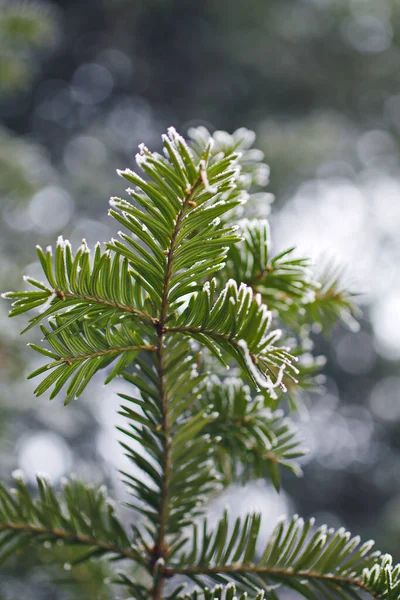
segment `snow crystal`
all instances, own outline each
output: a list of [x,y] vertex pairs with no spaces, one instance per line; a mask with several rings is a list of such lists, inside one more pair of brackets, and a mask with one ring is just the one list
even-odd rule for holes
[[238,294],[238,290],[237,283],[234,279],[229,279],[226,285],[226,289],[234,289],[235,293]]
[[111,197],[109,200],[109,205],[113,208],[119,208],[119,199],[115,197]]
[[85,238],[83,238],[81,243],[81,247],[85,253],[90,253],[90,250],[87,244],[87,242]]
[[138,146],[139,150],[141,154],[150,153],[149,149],[147,147],[144,143],[140,143]]
[[200,171],[200,175],[205,191],[206,191],[212,194],[216,194],[218,191],[218,187],[216,186],[210,185],[209,181],[208,180],[205,161],[201,160],[199,164]]
[[170,126],[167,130],[168,135],[171,140],[178,140],[180,137],[176,130],[173,126]]
[[147,162],[148,162],[148,159],[147,155],[143,155],[138,153],[135,156],[135,160],[138,166],[140,167]]
[[117,169],[116,171],[119,176],[124,177],[126,175],[134,175],[134,173],[131,169],[127,168],[123,170]]
[[371,539],[370,539],[363,544],[360,550],[362,549],[361,555],[359,556],[363,556],[369,552],[371,548],[375,545],[375,541]]

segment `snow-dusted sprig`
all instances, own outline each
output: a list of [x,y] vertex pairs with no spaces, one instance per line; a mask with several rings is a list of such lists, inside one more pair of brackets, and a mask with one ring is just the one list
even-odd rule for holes
[[203,126],[188,129],[188,135],[191,142],[191,146],[196,155],[200,156],[212,139],[212,155],[216,160],[220,157],[235,152],[240,153],[239,163],[240,161],[241,171],[238,184],[242,189],[249,190],[256,186],[265,187],[269,179],[269,168],[267,164],[263,162],[264,156],[263,152],[258,149],[252,148],[255,140],[255,132],[242,127],[231,134],[221,130],[216,131],[212,134]]
[[231,279],[216,298],[216,281],[212,280],[204,285],[201,291],[192,296],[186,308],[175,321],[167,325],[166,334],[179,333],[190,336],[205,346],[225,365],[224,355],[231,355],[240,365],[257,388],[265,388],[274,397],[276,388],[285,389],[284,375],[295,380],[297,371],[295,364],[296,358],[292,357],[288,348],[277,344],[283,332],[278,329],[272,329],[272,314],[262,302],[259,294],[254,295],[252,289],[244,284],[239,285]]
[[[200,157],[196,161],[186,141],[171,127],[163,138],[165,157],[142,146],[135,161],[150,179],[150,182],[128,169],[118,173],[135,186],[127,190],[135,203],[112,197],[110,214],[130,232],[119,232],[121,240],[112,240],[108,247],[128,260],[133,276],[147,291],[154,305],[158,308],[167,300],[170,312],[184,295],[199,288],[199,281],[223,268],[229,247],[241,239],[235,226],[224,226],[219,218],[244,202],[245,198],[241,192],[228,199],[223,195],[236,189],[240,170],[238,163],[239,154],[232,152],[210,163],[211,145],[206,146]],[[163,300],[162,293],[165,272],[168,276],[168,296]]]
[[329,259],[322,257],[314,271],[314,277],[318,283],[314,296],[309,298],[304,304],[304,310],[303,321],[312,326],[314,330],[318,331],[329,332],[337,323],[341,323],[351,331],[359,331],[359,326],[358,319],[360,318],[361,312],[355,301],[357,294],[351,290],[345,270],[340,265],[337,260],[333,257]]
[[78,319],[95,314],[114,315],[114,314],[140,317],[145,322],[151,322],[152,318],[147,311],[152,309],[143,299],[143,290],[134,282],[127,260],[121,260],[118,255],[112,256],[109,251],[102,252],[100,244],[96,244],[92,260],[85,239],[74,255],[70,243],[59,236],[54,255],[50,245],[44,252],[39,245],[37,251],[40,263],[47,280],[46,284],[31,277],[25,277],[25,281],[34,287],[36,291],[8,292],[2,296],[14,301],[9,316],[13,317],[31,310],[41,308],[42,312],[31,318],[23,333],[32,328],[45,318],[52,316],[60,316],[68,311],[72,324],[74,316]]
[[213,441],[214,461],[226,484],[236,479],[244,483],[250,479],[268,477],[278,490],[280,483],[280,468],[284,466],[298,476],[302,474],[297,459],[307,452],[293,423],[288,419],[283,417],[283,411],[272,411],[264,406],[264,396],[252,397],[250,388],[237,378],[226,378],[223,382],[214,376],[209,381],[206,389],[201,396],[200,405],[212,404],[219,415],[206,426],[205,431],[210,434]]
[[299,306],[310,300],[314,299],[318,283],[313,275],[310,260],[297,256],[294,247],[273,256],[271,246],[271,237],[269,223],[266,219],[243,219],[239,222],[240,232],[243,238],[241,242],[230,249],[225,272],[238,281],[244,281],[262,295],[263,300],[270,309],[276,310],[283,322],[286,311],[290,309],[292,305]]
[[156,352],[155,344],[146,343],[126,321],[114,320],[106,315],[104,325],[104,330],[99,329],[99,323],[104,316],[97,316],[96,324],[87,319],[69,323],[68,312],[65,319],[59,316],[49,322],[50,330],[41,324],[41,331],[52,350],[33,344],[29,344],[32,349],[45,356],[53,361],[40,367],[29,375],[29,379],[43,374],[47,375],[35,389],[35,393],[38,397],[53,386],[50,400],[56,396],[67,382],[70,382],[65,395],[65,404],[81,395],[96,372],[115,363],[105,379],[105,383],[109,383],[114,377],[122,373],[129,364],[142,352]]
[[184,548],[179,561],[170,566],[170,575],[184,575],[204,588],[205,582],[227,583],[234,582],[240,591],[251,590],[256,593],[262,591],[276,599],[279,595],[280,588],[289,588],[306,598],[314,600],[321,597],[338,598],[359,598],[358,592],[381,598],[399,599],[400,565],[393,567],[390,555],[381,556],[380,552],[372,550],[374,542],[368,541],[362,544],[358,536],[353,537],[343,528],[335,530],[324,525],[314,530],[314,519],[305,521],[296,515],[289,521],[281,518],[266,544],[260,545],[261,525],[261,516],[253,513],[230,524],[226,510],[219,523],[211,529],[205,519],[200,532],[198,525],[194,525],[193,536]]
[[239,281],[244,281],[262,296],[263,300],[271,310],[275,310],[280,320],[293,330],[298,331],[305,326],[311,327],[315,330],[319,329],[328,332],[338,321],[354,331],[358,325],[356,319],[361,314],[355,303],[355,294],[348,290],[343,271],[334,259],[327,260],[322,257],[315,267],[311,260],[298,255],[294,247],[273,255],[269,222],[265,219],[243,219],[238,223],[243,240],[230,248],[223,274]]
[[61,491],[56,492],[44,476],[37,476],[38,498],[34,498],[28,488],[21,473],[15,473],[16,485],[14,490],[9,491],[0,484],[0,563],[7,559],[9,555],[16,552],[23,553],[39,545],[47,546],[52,542],[60,541],[66,545],[75,547],[78,551],[75,562],[80,563],[86,560],[106,556],[111,559],[127,559],[140,561],[140,554],[115,514],[113,506],[103,488],[95,488],[85,485],[74,479],[65,482]]
[[235,584],[232,583],[225,586],[219,585],[212,588],[205,587],[202,589],[196,587],[192,592],[181,595],[172,595],[166,600],[246,600],[265,600],[266,596],[263,591],[249,596],[247,592],[242,592],[244,593],[237,592]]

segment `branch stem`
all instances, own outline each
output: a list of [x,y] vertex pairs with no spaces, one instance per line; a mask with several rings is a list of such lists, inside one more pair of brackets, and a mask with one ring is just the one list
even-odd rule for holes
[[[167,535],[167,528],[169,513],[169,493],[172,462],[171,457],[172,446],[171,435],[171,426],[169,410],[169,404],[165,374],[165,337],[169,303],[168,299],[177,242],[177,238],[182,220],[188,205],[192,200],[201,181],[200,175],[186,196],[177,215],[168,250],[163,286],[159,321],[155,323],[158,335],[158,345],[157,349],[160,401],[162,416],[161,426],[162,430],[164,451],[163,462],[163,472],[161,488],[161,503],[158,533],[153,550],[153,568],[158,559],[164,559],[168,552]],[[161,576],[155,578],[155,584],[152,591],[152,600],[162,600],[163,587],[165,577]]]
[[64,357],[52,363],[52,367],[56,366],[64,363],[71,364],[75,362],[81,362],[89,359],[108,355],[113,354],[118,354],[123,352],[136,351],[134,350],[141,351],[157,352],[157,346],[153,345],[132,345],[130,346],[124,346],[112,348],[80,356]]
[[65,298],[71,299],[82,300],[82,302],[95,303],[101,304],[107,306],[114,307],[125,312],[131,313],[145,320],[154,323],[158,321],[145,312],[130,306],[121,303],[96,296],[76,294],[68,291],[56,290],[55,289],[54,294],[58,297],[63,299]]

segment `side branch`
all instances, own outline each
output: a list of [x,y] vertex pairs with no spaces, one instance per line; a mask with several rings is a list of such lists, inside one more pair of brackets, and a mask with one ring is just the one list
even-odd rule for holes
[[176,575],[196,575],[213,576],[221,574],[234,575],[242,574],[257,575],[266,577],[270,576],[272,580],[279,580],[284,584],[284,580],[293,579],[293,578],[311,581],[313,580],[332,583],[341,586],[346,586],[357,587],[377,598],[380,596],[361,579],[332,574],[322,574],[311,570],[308,571],[279,568],[247,564],[243,565],[239,564],[232,565],[224,565],[212,567],[199,566],[187,567],[165,567],[163,570],[165,578],[171,578]]
[[132,548],[124,548],[112,543],[78,533],[73,534],[61,528],[48,528],[37,525],[22,523],[0,523],[0,532],[30,533],[36,536],[49,536],[66,541],[73,544],[80,544],[92,547],[97,547],[107,553],[109,552],[118,555],[122,558],[127,558],[133,560],[138,560],[140,555]]

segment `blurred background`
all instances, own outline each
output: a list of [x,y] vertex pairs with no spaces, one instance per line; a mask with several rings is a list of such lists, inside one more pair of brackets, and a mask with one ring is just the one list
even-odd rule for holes
[[[132,165],[139,141],[157,149],[161,133],[171,124],[184,134],[192,124],[231,131],[243,125],[255,130],[272,172],[269,190],[277,196],[270,218],[276,251],[296,243],[305,255],[333,254],[346,267],[354,288],[362,292],[363,325],[357,334],[338,326],[329,339],[318,339],[318,348],[328,356],[326,393],[310,400],[312,417],[300,423],[312,452],[301,481],[286,476],[281,497],[265,484],[258,482],[248,491],[235,490],[244,508],[261,508],[272,522],[281,514],[295,511],[334,526],[343,525],[367,539],[371,537],[400,561],[400,11],[399,0],[206,0],[197,3],[186,0],[1,0],[0,5],[0,289],[21,289],[22,273],[38,274],[34,244],[51,245],[61,232],[76,245],[85,236],[90,244],[110,238],[115,228],[106,215],[109,195],[124,195],[124,186],[114,170]],[[7,320],[8,304],[0,303],[0,478],[12,484],[12,470],[23,469],[30,480],[38,470],[48,473],[55,485],[71,471],[90,482],[107,483],[119,499],[123,494],[116,471],[122,460],[115,436],[117,384],[104,388],[99,379],[81,400],[64,409],[60,400],[34,399],[34,382],[24,381],[37,360],[18,336],[23,320]],[[103,566],[60,571],[49,552],[40,555],[19,557],[0,569],[0,600],[125,598],[123,591],[102,590]],[[229,504],[232,493],[220,501]]]

